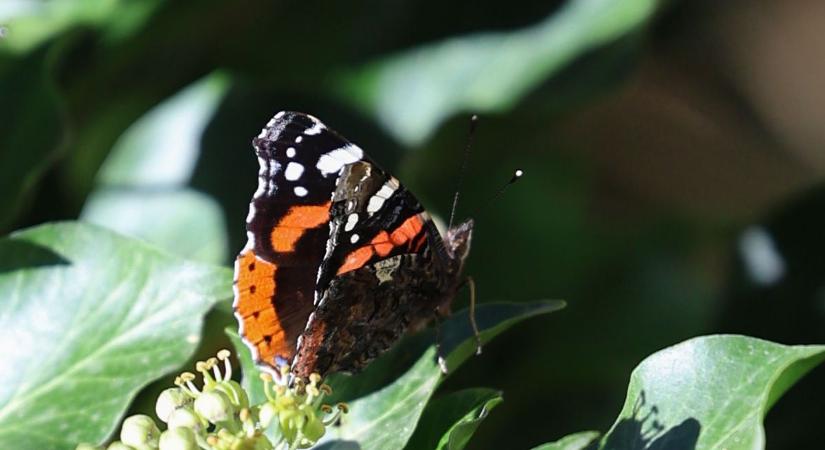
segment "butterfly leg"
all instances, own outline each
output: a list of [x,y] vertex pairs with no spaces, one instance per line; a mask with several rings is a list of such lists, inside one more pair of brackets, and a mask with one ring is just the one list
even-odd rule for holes
[[442,352],[441,339],[441,326],[440,315],[438,309],[434,309],[435,331],[436,335],[435,335],[437,359],[439,367],[441,371],[444,375],[448,374],[448,369],[447,365],[446,360]]
[[476,320],[475,310],[476,302],[476,292],[474,279],[468,275],[466,282],[468,284],[470,292],[469,318],[476,342],[476,355],[480,355],[482,352],[482,344],[480,334]]

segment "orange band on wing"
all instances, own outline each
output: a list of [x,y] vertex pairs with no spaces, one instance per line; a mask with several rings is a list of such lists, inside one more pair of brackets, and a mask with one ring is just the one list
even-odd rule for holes
[[273,249],[277,252],[291,252],[295,251],[295,246],[297,242],[307,229],[315,228],[329,221],[329,210],[331,205],[331,201],[321,205],[314,205],[308,206],[304,205],[294,206],[288,210],[287,214],[283,217],[273,229],[270,235],[270,239]]
[[385,231],[381,231],[371,240],[369,244],[355,250],[348,254],[343,263],[337,272],[337,275],[361,268],[375,255],[382,257],[389,255],[395,247],[408,244],[410,251],[417,251],[426,239],[426,235],[423,233],[417,242],[413,240],[423,230],[423,223],[418,214],[407,219],[390,234]]
[[238,277],[237,281],[238,299],[236,305],[236,311],[242,317],[243,325],[243,337],[258,348],[259,360],[269,363],[274,361],[275,356],[291,357],[291,351],[285,342],[285,332],[273,306],[272,299],[276,293],[276,280],[277,266],[257,257],[252,250],[247,250],[239,255],[236,263],[238,267]]
[[394,246],[392,242],[390,242],[390,238],[389,234],[385,231],[381,231],[374,237],[370,243],[374,248],[375,253],[382,257],[388,255],[392,250]]
[[374,253],[372,245],[366,245],[351,252],[346,258],[344,262],[337,272],[338,275],[360,268],[370,260]]
[[272,230],[271,239],[272,248],[277,252],[291,252],[295,250],[295,246],[297,242],[304,233],[305,229],[295,228],[289,228],[277,226]]
[[397,246],[403,245],[403,244],[412,239],[421,231],[423,224],[418,214],[416,214],[406,220],[390,234],[391,241]]

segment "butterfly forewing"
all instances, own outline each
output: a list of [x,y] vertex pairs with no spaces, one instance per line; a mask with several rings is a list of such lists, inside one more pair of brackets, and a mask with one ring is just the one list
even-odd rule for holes
[[318,268],[325,253],[329,232],[331,196],[342,167],[363,159],[363,152],[310,116],[298,113],[283,112],[276,115],[252,142],[259,162],[258,187],[253,197],[247,219],[247,244],[236,260],[235,269],[236,294],[234,308],[241,326],[241,333],[259,363],[275,368],[279,358],[289,362],[294,355],[298,339],[312,311]]

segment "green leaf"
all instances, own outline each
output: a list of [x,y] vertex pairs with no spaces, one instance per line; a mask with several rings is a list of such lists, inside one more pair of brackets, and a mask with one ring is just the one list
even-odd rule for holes
[[501,393],[492,389],[476,388],[451,393],[431,401],[426,407],[412,437],[407,445],[407,450],[419,449],[424,450],[458,450],[463,449],[483,419],[488,415],[490,410],[502,401]]
[[190,189],[180,189],[158,192],[133,190],[101,189],[92,194],[86,204],[81,216],[81,220],[106,227],[126,235],[143,239],[185,258],[212,263],[220,263],[224,261],[228,252],[227,248],[226,229],[221,209],[213,199],[206,195]]
[[[437,386],[445,378],[438,365],[434,337],[431,330],[405,341],[370,366],[360,375],[331,377],[329,381],[343,398],[350,399],[350,413],[342,418],[340,427],[330,431],[329,436],[337,440],[326,443],[325,449],[347,448],[348,443],[356,442],[364,450],[394,448],[403,448],[412,434],[424,408]],[[560,301],[549,301],[530,304],[483,304],[475,312],[482,340],[486,343],[506,329],[527,318],[561,309],[565,304]],[[475,343],[466,310],[455,314],[442,324],[442,351],[446,357],[449,370],[454,371],[475,352]]]
[[536,25],[512,32],[483,33],[453,38],[418,48],[375,62],[335,78],[337,90],[342,96],[369,113],[384,125],[396,138],[409,145],[418,144],[428,137],[442,120],[460,111],[485,112],[505,111],[541,83],[588,51],[616,40],[638,28],[652,17],[657,7],[657,0],[568,0],[560,10]]
[[599,437],[600,433],[595,431],[585,431],[569,435],[553,443],[547,443],[534,448],[533,450],[585,450],[591,447]]
[[191,356],[200,339],[203,316],[217,300],[231,297],[231,270],[184,261],[146,245],[94,226],[75,223],[55,223],[27,229],[0,240],[0,346],[4,349],[0,372],[0,448],[44,450],[73,448],[79,442],[100,442],[111,433],[130,401],[143,385],[176,369]]
[[769,408],[785,391],[806,373],[825,359],[825,346],[787,346],[744,336],[720,335],[692,339],[656,353],[644,360],[632,373],[624,407],[617,421],[602,441],[602,449],[709,449],[748,450],[765,447],[765,435],[762,422]]
[[191,176],[200,154],[203,131],[213,116],[229,85],[227,75],[215,73],[193,84],[153,109],[131,126],[118,141],[98,174],[98,187],[88,199],[81,216],[83,220],[103,226],[127,235],[141,238],[184,257],[212,263],[223,263],[227,256],[227,239],[222,210],[214,200],[207,196],[185,187]]
[[159,0],[149,0],[141,2],[132,2],[121,0],[89,0],[69,2],[59,1],[17,0],[0,2],[0,21],[7,25],[5,36],[0,42],[0,53],[24,53],[53,37],[65,32],[73,27],[82,26],[100,28],[107,39],[123,38],[131,34],[143,24],[159,4]]
[[155,188],[184,185],[189,181],[200,153],[202,135],[229,87],[229,77],[218,71],[194,83],[163,102],[151,110],[127,129],[115,145],[100,170],[97,181],[103,185],[116,186],[151,187]]
[[263,387],[263,382],[259,377],[260,371],[255,364],[248,348],[243,342],[235,328],[228,328],[224,331],[230,339],[240,364],[242,373],[241,384],[248,395],[250,405],[258,405],[267,400]]

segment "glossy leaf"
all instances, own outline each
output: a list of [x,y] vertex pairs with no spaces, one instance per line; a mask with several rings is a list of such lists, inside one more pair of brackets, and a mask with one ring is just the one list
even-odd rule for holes
[[179,256],[204,262],[219,263],[223,262],[227,255],[226,229],[221,209],[212,198],[190,189],[179,189],[163,192],[131,190],[101,189],[91,195],[85,206],[81,217],[84,221],[103,226],[121,233],[148,241],[174,253]]
[[720,335],[692,339],[656,353],[644,360],[632,374],[624,407],[617,422],[602,440],[602,449],[654,449],[693,450],[708,449],[749,450],[765,447],[765,435],[762,422],[768,410],[784,392],[806,373],[825,359],[825,346],[787,346],[744,336]]
[[431,401],[427,406],[406,449],[411,450],[459,450],[464,448],[477,428],[493,408],[503,400],[500,392],[491,389],[477,388],[451,393]]
[[180,256],[212,263],[223,263],[227,256],[227,237],[222,211],[217,203],[208,196],[186,188],[200,154],[202,133],[215,112],[228,87],[228,77],[217,72],[192,85],[153,109],[128,129],[113,148],[98,175],[98,187],[86,201],[81,219],[154,243]]
[[615,40],[639,27],[652,17],[657,5],[656,0],[569,0],[560,10],[536,25],[507,33],[484,33],[452,38],[379,60],[339,78],[339,90],[343,96],[370,113],[398,139],[408,144],[418,144],[427,138],[442,120],[460,111],[485,112],[503,111],[509,108],[541,83],[587,51]]
[[569,435],[555,442],[543,444],[543,445],[536,447],[532,450],[588,450],[595,443],[601,433],[593,431],[586,431]]
[[204,78],[181,91],[154,108],[132,125],[119,139],[100,170],[97,182],[109,186],[164,187],[184,185],[189,181],[200,152],[203,131],[214,114],[229,85],[228,76],[218,72]]
[[131,400],[142,386],[180,367],[192,354],[200,339],[203,316],[217,300],[231,297],[231,272],[227,269],[184,261],[140,242],[117,235],[95,226],[75,223],[56,223],[25,230],[0,240],[0,346],[3,350],[3,363],[0,367],[0,448],[42,450],[74,448],[78,442],[100,442],[110,434]]

